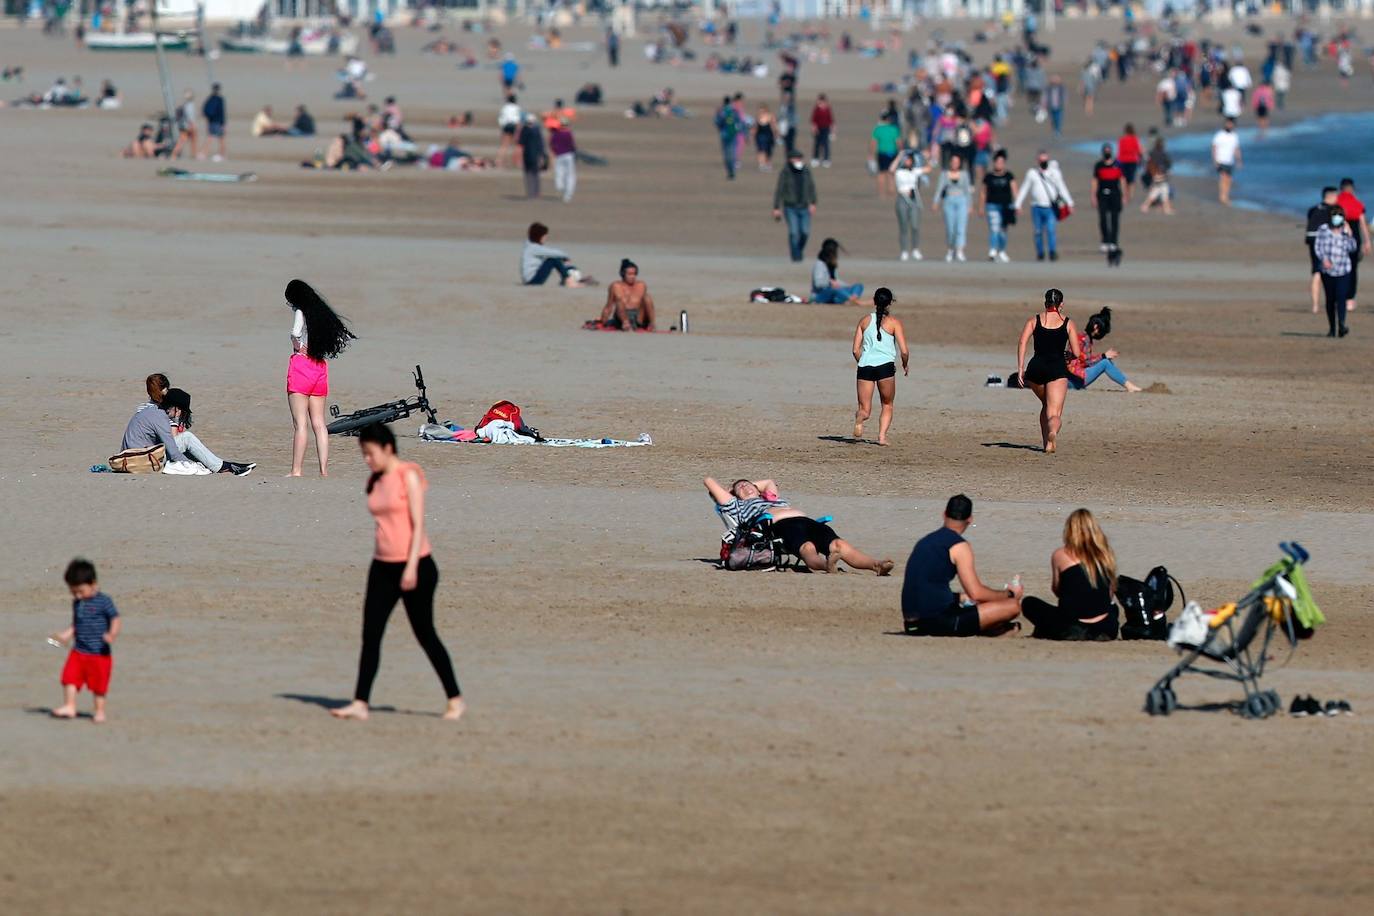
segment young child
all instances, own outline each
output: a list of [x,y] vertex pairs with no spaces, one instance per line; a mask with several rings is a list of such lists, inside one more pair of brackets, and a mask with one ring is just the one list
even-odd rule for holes
[[52,710],[52,716],[60,718],[76,718],[76,694],[82,686],[88,687],[94,696],[94,722],[103,723],[106,718],[106,697],[113,664],[111,648],[121,629],[121,621],[113,601],[99,590],[95,566],[85,559],[77,558],[69,564],[64,577],[73,597],[72,625],[51,637],[52,641],[65,644],[70,641],[73,646],[62,671],[61,680],[64,690],[64,705]]

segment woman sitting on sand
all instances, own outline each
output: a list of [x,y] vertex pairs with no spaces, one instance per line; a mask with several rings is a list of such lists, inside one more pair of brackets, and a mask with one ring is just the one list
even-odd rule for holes
[[121,157],[126,158],[154,158],[158,154],[154,138],[154,129],[152,124],[144,123],[140,128],[139,133],[130,145],[121,151]]
[[584,278],[570,261],[568,253],[544,244],[550,229],[540,222],[530,224],[521,255],[521,277],[524,285],[543,285],[552,273],[558,272],[562,286],[572,289],[596,284],[591,278]]
[[832,238],[826,238],[822,244],[812,274],[812,289],[811,302],[822,304],[863,304],[859,298],[863,292],[863,284],[846,284],[837,278],[838,253],[843,250],[839,242]]
[[162,373],[154,373],[146,377],[145,384],[149,400],[137,409],[127,425],[122,441],[121,450],[145,449],[161,444],[165,450],[166,462],[163,473],[186,476],[226,473],[245,476],[255,468],[256,464],[225,461],[216,456],[190,429],[192,422],[190,395],[184,391],[170,387],[168,377]]
[[[1065,358],[1066,347],[1071,349],[1075,360],[1082,357],[1079,332],[1073,322],[1062,314],[1063,292],[1052,288],[1045,292],[1043,312],[1026,321],[1018,342],[1018,373],[1021,387],[1031,389],[1042,403],[1040,422],[1043,449],[1047,453],[1054,453],[1068,384],[1068,370]],[[1026,360],[1027,343],[1033,339],[1034,347],[1033,356],[1028,366]]]
[[1118,636],[1118,614],[1113,598],[1117,572],[1116,559],[1105,534],[1089,510],[1077,509],[1067,518],[1063,532],[1063,544],[1051,556],[1052,590],[1059,600],[1057,607],[1037,597],[1024,597],[1021,612],[1035,627],[1033,636],[1046,639],[1111,641]]
[[832,528],[805,515],[780,497],[775,482],[768,479],[753,481],[746,479],[736,480],[728,490],[708,476],[703,482],[727,523],[734,527],[751,524],[765,514],[771,516],[773,532],[782,540],[786,552],[802,559],[811,571],[835,573],[841,561],[855,569],[874,571],[879,576],[888,576],[894,565],[892,560],[875,560],[840,538]]
[[1104,354],[1094,354],[1093,349],[1094,342],[1100,340],[1110,333],[1111,321],[1111,308],[1105,307],[1087,321],[1085,333],[1079,336],[1081,354],[1068,362],[1069,384],[1073,390],[1083,390],[1104,374],[1131,393],[1143,391],[1140,387],[1131,382],[1117,366],[1114,361],[1120,353],[1113,348],[1107,349]]

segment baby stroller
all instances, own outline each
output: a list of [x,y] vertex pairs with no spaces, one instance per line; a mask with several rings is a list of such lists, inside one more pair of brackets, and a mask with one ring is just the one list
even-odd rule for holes
[[[1297,542],[1279,544],[1286,558],[1270,568],[1243,598],[1206,613],[1192,602],[1170,628],[1169,645],[1184,652],[1184,658],[1147,692],[1144,709],[1150,715],[1168,715],[1180,707],[1171,683],[1183,674],[1192,673],[1241,684],[1245,698],[1224,705],[1246,719],[1267,718],[1280,710],[1281,704],[1277,691],[1261,691],[1259,683],[1265,669],[1270,646],[1277,632],[1295,649],[1298,639],[1310,637],[1313,626],[1323,621],[1319,610],[1310,601],[1300,568],[1310,556]],[[1294,610],[1295,600],[1306,603],[1306,625]]]

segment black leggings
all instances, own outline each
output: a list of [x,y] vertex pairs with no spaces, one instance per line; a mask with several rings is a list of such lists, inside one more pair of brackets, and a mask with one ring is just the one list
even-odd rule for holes
[[1081,623],[1077,614],[1069,610],[1035,597],[1025,597],[1022,602],[1022,613],[1034,626],[1033,636],[1046,639],[1113,639],[1117,638],[1118,622],[1114,607],[1103,620],[1089,624]]
[[1118,245],[1120,221],[1120,208],[1115,209],[1099,205],[1098,212],[1099,229],[1102,243],[1114,247]]
[[406,563],[373,560],[369,571],[365,601],[362,634],[362,646],[355,698],[369,703],[372,685],[378,670],[382,640],[390,616],[398,599],[402,601],[414,633],[440,678],[448,698],[452,699],[461,695],[449,655],[434,629],[433,618],[433,600],[438,580],[438,569],[430,556],[419,560],[417,586],[412,592],[401,591],[401,578]]

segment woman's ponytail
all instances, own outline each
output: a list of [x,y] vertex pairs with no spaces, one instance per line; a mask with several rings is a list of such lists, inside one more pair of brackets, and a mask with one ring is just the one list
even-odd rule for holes
[[882,341],[882,322],[888,315],[890,303],[894,300],[891,291],[885,287],[880,287],[874,292],[876,340]]

